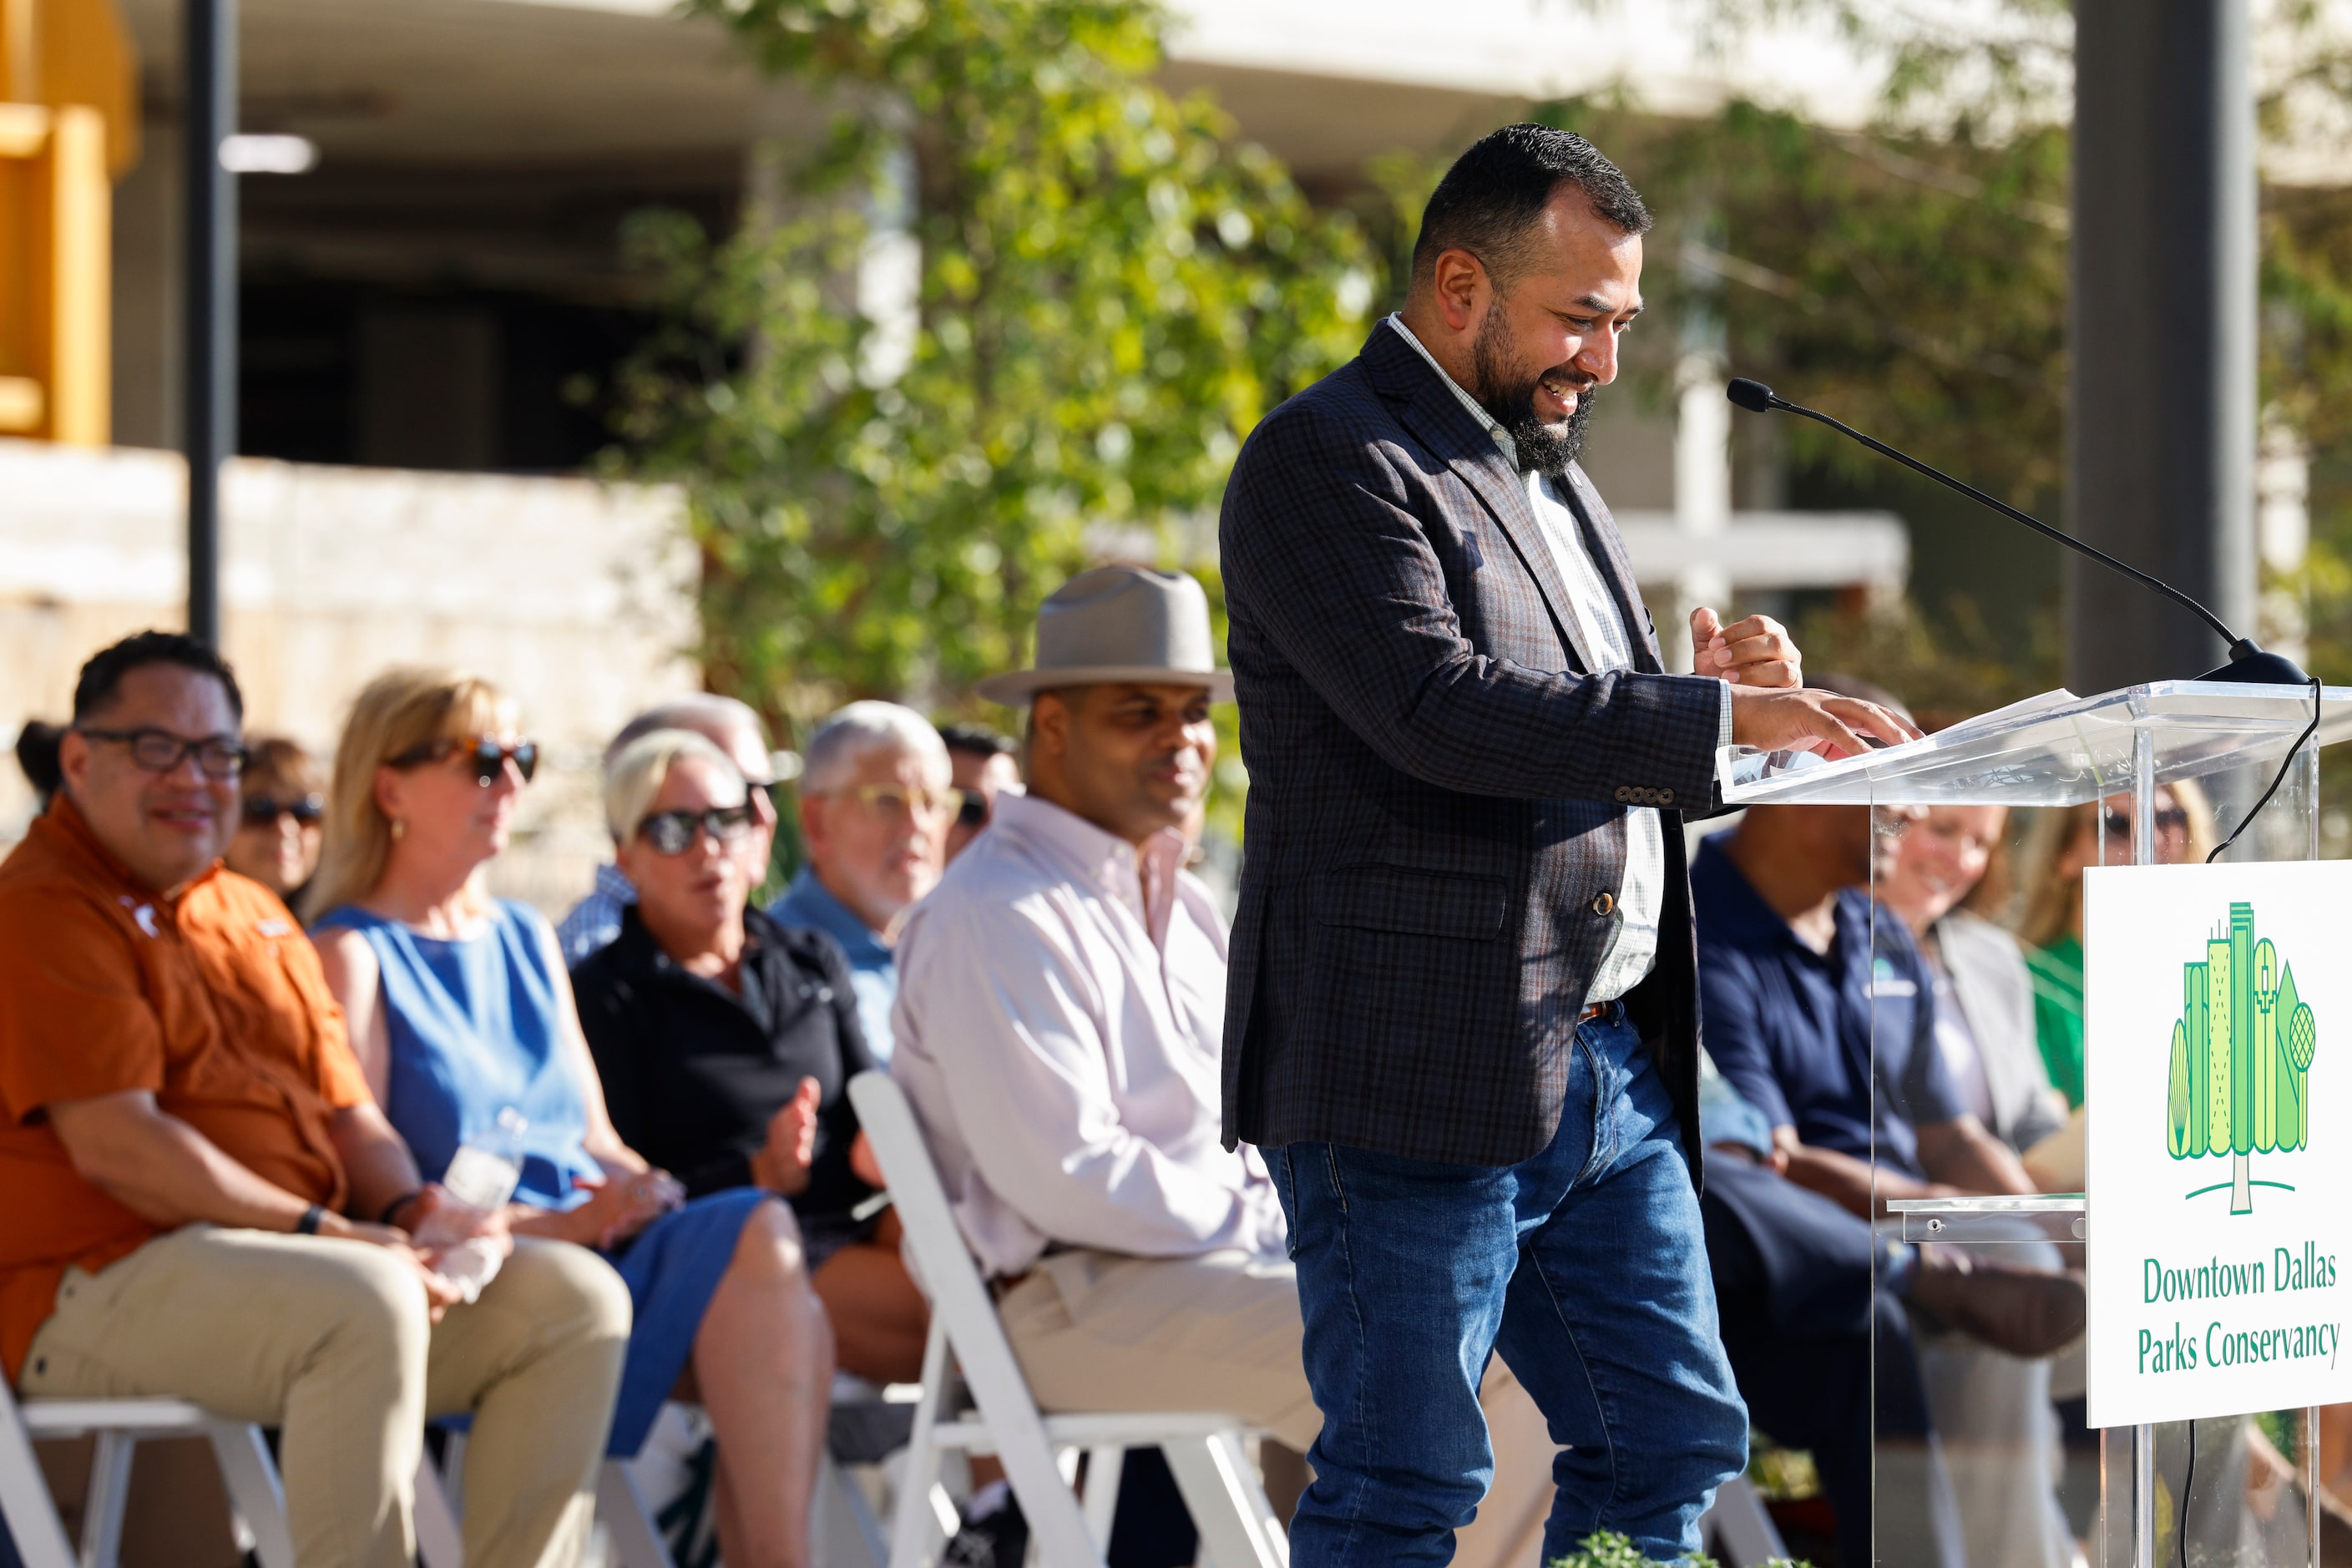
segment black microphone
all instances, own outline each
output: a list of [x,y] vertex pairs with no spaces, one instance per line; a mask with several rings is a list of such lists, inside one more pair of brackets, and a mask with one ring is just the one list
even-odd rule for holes
[[1750,412],[1786,411],[1828,426],[1867,447],[1942,484],[2162,595],[2195,615],[2228,645],[2231,663],[2196,678],[2203,681],[2310,686],[2313,679],[2283,656],[2264,651],[2251,638],[2239,637],[2205,605],[2159,579],[1821,412],[1782,400],[1760,381],[1737,377],[1727,384],[1727,396],[1735,405]]

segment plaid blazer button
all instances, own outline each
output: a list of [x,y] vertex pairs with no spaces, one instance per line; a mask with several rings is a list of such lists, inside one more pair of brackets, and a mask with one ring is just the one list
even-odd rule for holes
[[1657,804],[1663,806],[1670,806],[1674,804],[1675,795],[1671,788],[1664,788],[1656,791]]
[[1630,803],[1633,798],[1634,791],[1629,786],[1620,785],[1613,791],[1613,798],[1620,804]]
[[1596,895],[1590,906],[1596,916],[1607,917],[1614,910],[1615,901],[1612,894],[1604,891]]

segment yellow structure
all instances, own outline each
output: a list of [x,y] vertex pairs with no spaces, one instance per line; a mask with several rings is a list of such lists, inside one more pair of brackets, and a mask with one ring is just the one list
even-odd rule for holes
[[108,443],[110,425],[110,217],[112,180],[134,164],[138,153],[136,57],[113,0],[0,0],[0,433],[93,447]]

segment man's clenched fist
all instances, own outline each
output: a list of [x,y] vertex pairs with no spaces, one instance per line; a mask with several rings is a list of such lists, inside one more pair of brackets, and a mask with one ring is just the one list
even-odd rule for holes
[[1769,616],[1752,616],[1726,627],[1714,609],[1702,606],[1693,611],[1690,620],[1696,674],[1717,677],[1737,685],[1759,688],[1793,688],[1802,686],[1801,653],[1783,626]]

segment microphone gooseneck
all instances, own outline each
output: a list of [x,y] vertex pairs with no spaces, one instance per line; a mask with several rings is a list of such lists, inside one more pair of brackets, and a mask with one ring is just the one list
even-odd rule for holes
[[1748,378],[1735,378],[1727,385],[1727,399],[1746,411],[1760,413],[1776,409],[1802,416],[1834,429],[1864,446],[1949,488],[2086,557],[2095,561],[2163,595],[2196,616],[2228,645],[2231,663],[2197,678],[2201,680],[2258,684],[2308,685],[2312,679],[2284,656],[2264,651],[2251,638],[2238,636],[2207,606],[2167,583],[1935,468],[1864,433],[1826,414],[1781,399],[1764,384]]

